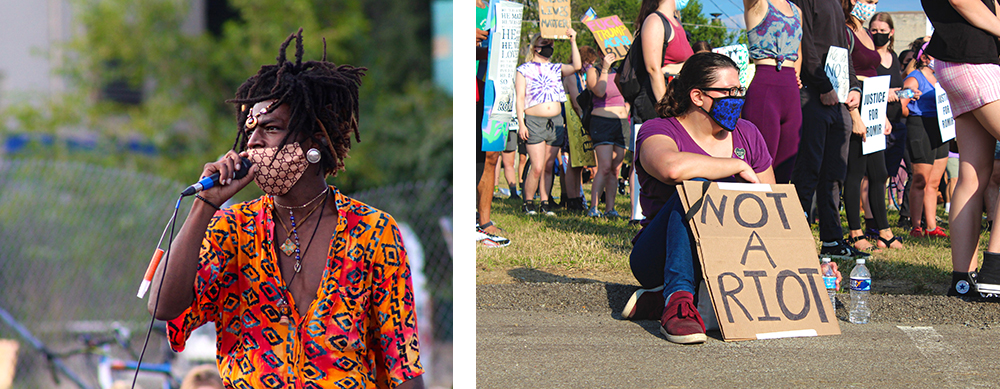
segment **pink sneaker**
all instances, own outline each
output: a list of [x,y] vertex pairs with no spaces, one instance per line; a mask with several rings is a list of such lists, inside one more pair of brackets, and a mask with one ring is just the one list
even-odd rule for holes
[[702,343],[706,341],[705,328],[703,321],[696,307],[692,293],[685,291],[678,291],[673,293],[662,314],[660,332],[666,336],[667,340],[675,343],[684,344]]
[[623,319],[631,320],[655,320],[662,317],[665,302],[662,294],[663,286],[652,289],[639,289],[634,292],[626,304],[622,312]]

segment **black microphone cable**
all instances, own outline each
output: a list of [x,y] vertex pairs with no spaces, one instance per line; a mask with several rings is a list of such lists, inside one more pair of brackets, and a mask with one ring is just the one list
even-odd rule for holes
[[[160,294],[162,290],[163,280],[162,275],[157,290],[157,295],[155,300],[153,309],[146,335],[143,344],[137,363],[132,382],[131,388],[135,389],[137,379],[150,337],[156,319],[156,313],[158,309]],[[168,223],[170,231],[167,248],[164,259],[164,274],[168,265],[171,252],[171,248],[177,216],[181,202],[184,196],[179,196],[172,215]],[[157,246],[159,249],[159,242]],[[162,242],[162,234],[161,239]]]

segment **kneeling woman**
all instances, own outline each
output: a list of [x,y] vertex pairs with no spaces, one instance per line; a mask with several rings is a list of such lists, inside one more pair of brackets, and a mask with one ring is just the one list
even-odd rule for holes
[[684,219],[684,211],[676,193],[675,185],[685,180],[702,179],[713,181],[742,181],[754,183],[775,183],[771,157],[761,134],[751,122],[738,118],[743,104],[745,89],[741,86],[736,63],[726,56],[715,53],[698,53],[688,59],[679,76],[670,83],[664,98],[657,107],[660,118],[648,121],[641,126],[636,143],[634,164],[640,185],[640,203],[645,217],[642,221],[643,228],[633,240],[634,246],[630,256],[631,270],[642,287],[629,302],[622,316],[632,319],[660,319],[662,332],[669,341],[677,343],[700,343],[706,340],[704,324],[696,308],[694,296],[698,263],[692,250],[693,238]]

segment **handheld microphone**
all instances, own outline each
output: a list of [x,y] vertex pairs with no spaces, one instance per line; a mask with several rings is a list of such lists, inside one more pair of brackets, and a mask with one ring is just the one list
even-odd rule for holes
[[[221,173],[217,172],[203,179],[185,189],[181,194],[181,196],[189,196],[199,192],[213,187],[219,183]],[[235,171],[232,178],[239,179],[245,177],[253,163],[245,157],[241,157],[240,170]]]

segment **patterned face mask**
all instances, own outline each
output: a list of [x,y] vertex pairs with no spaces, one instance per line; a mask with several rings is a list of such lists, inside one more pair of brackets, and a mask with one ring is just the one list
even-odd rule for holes
[[309,165],[298,142],[287,144],[281,149],[277,147],[261,148],[254,148],[247,150],[248,157],[259,169],[254,179],[263,192],[273,196],[280,196],[286,194],[295,184]]
[[[714,102],[710,110],[706,112],[715,122],[728,131],[734,131],[738,120],[740,116],[742,108],[746,99],[742,96],[726,96],[728,97],[712,98]],[[704,107],[698,107],[704,111]]]
[[856,17],[864,23],[868,21],[875,13],[876,9],[876,5],[874,4],[866,3],[862,1],[858,1],[852,10],[851,14]]

